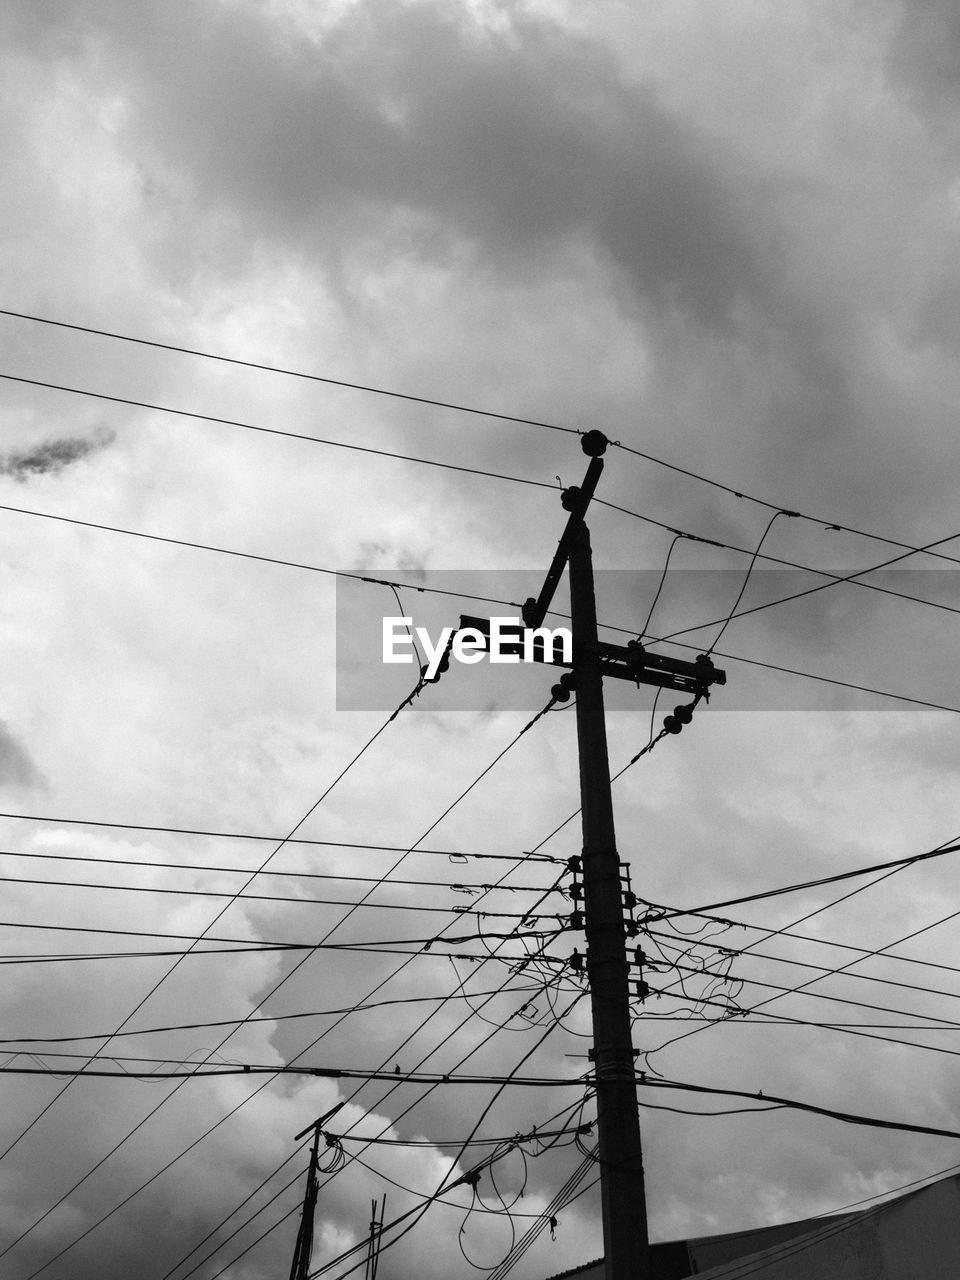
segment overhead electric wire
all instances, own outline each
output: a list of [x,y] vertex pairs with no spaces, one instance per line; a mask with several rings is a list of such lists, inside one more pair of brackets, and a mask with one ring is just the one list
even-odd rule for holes
[[[200,836],[221,839],[238,840],[318,847],[385,852],[405,852],[404,846],[336,840],[323,840],[303,837],[285,838],[281,836],[166,826],[159,826],[8,812],[0,812],[0,819],[48,823],[58,825],[75,825],[153,833]],[[517,855],[447,849],[419,848],[413,852],[418,854],[441,856],[450,859],[484,859],[513,862]],[[196,865],[198,869],[221,870],[246,870],[242,868],[225,868],[196,864],[175,864],[142,862],[137,860],[136,865],[181,866],[187,868]],[[543,855],[533,860],[556,864],[563,864],[564,860],[551,855]],[[272,871],[263,874],[275,875],[286,874],[317,874],[302,872],[297,873]],[[25,856],[61,857],[66,855],[34,854]],[[121,859],[103,859],[107,861],[123,863]]]
[[[862,956],[856,956],[844,965],[833,968],[811,979],[806,983],[791,989],[790,994],[808,994],[807,988],[827,976],[839,976],[852,966],[872,957],[883,955],[887,947],[879,947]],[[960,916],[960,908],[922,927],[904,935],[887,945],[893,947],[912,939]],[[759,1008],[782,997],[775,996],[755,1007]],[[913,1017],[926,1018],[925,1014],[913,1013]],[[817,992],[817,998],[831,998]],[[885,874],[891,875],[901,868],[897,868]]]
[[[821,675],[754,658],[715,649],[712,655],[718,658],[822,683],[834,687],[852,690],[914,706],[960,714],[960,707],[898,693],[838,678]],[[668,644],[699,654],[703,650],[700,646],[669,639]],[[609,628],[625,633],[626,628]],[[663,637],[658,640],[651,638],[651,642],[664,642]]]
[[[960,1030],[960,1025],[931,1026],[926,1025],[841,1023],[807,1019],[767,1012],[758,1006],[753,1009],[740,1007],[725,1000],[703,996],[671,997],[675,999],[686,999],[689,1003],[721,1009],[725,1015],[721,1018],[700,1018],[702,1025],[747,1025],[766,1028],[773,1026],[796,1026],[815,1030],[830,1031],[922,1051],[960,1057],[960,1050],[945,1046],[902,1039],[898,1037],[878,1034],[878,1029],[897,1030],[935,1031],[939,1032]],[[661,1015],[651,1015],[649,1025],[661,1021]],[[651,987],[650,993],[656,995],[668,994]],[[678,1017],[674,1021],[693,1021],[699,1019]],[[814,994],[813,998],[831,999]],[[757,985],[771,987],[766,982]],[[857,1004],[861,1002],[848,1001],[844,1003]],[[760,1022],[754,1018],[770,1020]],[[645,1052],[652,1054],[656,1049]]]
[[478,595],[381,578],[374,575],[335,569],[166,536],[148,533],[43,511],[0,503],[0,510],[53,521],[190,549],[206,551],[231,557],[306,571],[381,586],[398,586],[422,593],[502,605],[520,610],[519,603]]
[[[853,897],[902,870],[902,866],[898,866],[885,871],[866,884],[858,887],[808,912],[780,928],[768,930],[764,930],[762,935],[757,941],[739,949],[742,953],[751,950],[756,946],[788,929],[793,929],[799,924]],[[648,1053],[658,1053],[671,1046],[695,1035],[717,1023],[706,1023],[676,1037]],[[783,996],[774,996],[749,1010],[761,1008]],[[863,957],[859,956],[849,964],[857,963]],[[670,992],[671,988],[667,988],[665,993]],[[944,846],[952,842],[945,841]]]
[[[172,407],[4,373],[0,373],[2,379],[157,412],[366,454],[546,489],[554,492],[552,483],[463,465],[315,436]],[[839,576],[807,566],[793,564],[792,567],[829,577],[832,581],[773,602],[729,615],[724,622],[713,648],[733,617],[743,616],[821,590],[840,582],[851,582],[895,596],[952,612],[960,612],[956,607],[857,581],[863,576],[920,552],[934,554],[933,548],[960,535],[952,535],[922,547],[908,549],[905,554],[858,572]],[[737,604],[740,600],[769,528],[779,515],[795,516],[800,514],[780,508],[774,514],[757,548],[752,552],[711,538],[676,530],[677,536],[750,555],[750,565]],[[597,497],[595,503],[660,527],[671,528],[630,509]],[[671,634],[679,635],[714,623],[704,623]]]
[[[239,1210],[235,1208],[224,1221],[214,1228],[171,1268],[165,1274],[160,1280],[169,1280],[193,1254],[197,1252],[214,1235],[218,1232],[221,1228]],[[473,1013],[471,1008],[471,1014],[445,1035],[438,1045],[434,1046],[425,1056],[421,1057],[417,1066],[417,1070],[446,1044],[452,1040],[463,1028],[469,1020]],[[390,1052],[383,1060],[381,1069],[390,1061],[396,1059],[415,1036],[421,1032],[429,1018],[407,1036],[399,1046],[393,1046]],[[251,1218],[235,1231],[226,1240],[221,1242],[211,1253],[207,1255],[188,1272],[182,1276],[180,1280],[187,1280],[207,1261],[217,1253],[220,1249],[252,1220]],[[488,1044],[493,1037],[489,1035],[479,1044],[474,1046],[465,1054],[459,1058],[453,1069],[457,1069]],[[386,1092],[373,1106],[381,1109],[383,1104],[403,1081],[403,1076],[398,1082],[394,1073],[386,1077],[390,1080],[391,1086]],[[410,1112],[424,1098],[420,1098],[413,1101],[388,1123],[388,1127],[394,1126]],[[277,1169],[266,1177],[260,1184],[257,1190],[261,1189],[285,1166],[286,1160]],[[503,993],[507,988],[508,979],[497,992],[491,993],[491,997]],[[354,1091],[346,1101],[351,1101],[356,1098],[360,1090]],[[306,1052],[320,1041],[316,1040],[302,1052]],[[423,1097],[428,1096],[433,1091],[431,1087]],[[286,1213],[279,1221],[283,1221],[290,1215]],[[260,1209],[252,1217],[259,1216]],[[331,1180],[328,1176],[324,1185]],[[281,1224],[275,1223],[274,1227]],[[435,1015],[431,1014],[431,1018]]]
[[734,898],[709,903],[688,911],[671,908],[662,910],[655,907],[655,913],[646,917],[652,921],[665,920],[680,916],[705,914],[730,906],[753,902],[843,881],[885,870],[910,866],[923,861],[960,851],[960,843],[949,843],[932,850],[852,870]]
[[[948,709],[955,710],[955,708],[942,708],[944,709]],[[886,696],[897,696],[895,695],[883,695]],[[871,692],[878,692],[875,690]],[[741,659],[735,659],[738,660],[743,660]],[[928,603],[930,602],[926,602],[924,603]],[[868,571],[863,571],[866,572]],[[745,659],[748,660],[750,659]],[[813,677],[816,678],[818,677]]]
[[[220,547],[214,545],[138,531],[116,526],[0,503],[0,510],[131,537],[259,562],[355,580],[374,585],[397,586],[428,594],[434,594],[498,605],[521,611],[519,602],[386,579]],[[717,657],[781,673],[904,703],[959,714],[960,708],[801,670],[724,651],[713,650]],[[600,622],[602,628],[633,636],[633,629]],[[677,640],[665,641],[676,647],[700,653],[700,647]],[[566,618],[565,614],[551,610],[551,616]],[[664,643],[663,638],[655,638],[651,642]]]
[[731,621],[738,616],[737,609],[745,592],[764,542],[777,519],[782,515],[789,515],[785,511],[778,509],[771,516],[752,555],[737,596],[728,614],[721,622],[720,630],[707,651],[707,657],[711,654],[725,632]]
[[51,953],[14,955],[0,955],[0,966],[13,965],[103,961],[180,956],[200,957],[210,955],[259,953],[308,949],[292,944],[283,943],[228,947],[211,947],[200,950],[174,949],[166,950],[111,952]]
[[[914,1017],[931,1024],[927,1029],[931,1031],[944,1030],[960,1030],[960,1022],[954,1019],[897,1008],[822,992],[807,992],[804,987],[788,987],[753,977],[718,973],[714,971],[701,969],[675,961],[671,966],[697,976],[720,978],[725,982],[739,982],[779,992],[783,995],[800,995],[815,1000],[843,1004],[872,1011]],[[785,961],[805,968],[818,970],[818,976],[813,982],[829,976],[838,976],[843,970],[830,969],[797,961]],[[746,1008],[743,1013],[751,1013],[761,1010],[766,1002]],[[674,997],[699,1002],[696,997],[686,996]],[[847,974],[848,978],[862,975]],[[959,1052],[952,1050],[942,1050],[951,1053]]]
[[[420,1060],[418,1066],[422,1066],[432,1055],[436,1053],[457,1034],[458,1034],[470,1019],[471,1016],[475,1016],[477,1011],[471,1006],[471,1014],[466,1018],[462,1020],[460,1024],[451,1031],[447,1033],[441,1041],[424,1056]],[[207,1242],[224,1224],[220,1224],[208,1233],[207,1236],[196,1245],[166,1273],[162,1280],[170,1280],[174,1273],[179,1270],[183,1263]],[[384,1065],[391,1061],[395,1061],[402,1051],[413,1038],[421,1032],[429,1019],[428,1019],[407,1036],[405,1040],[398,1046],[394,1046],[389,1054],[384,1058]],[[387,1076],[390,1081],[391,1086],[380,1100],[374,1104],[377,1107],[382,1107],[384,1102],[394,1091],[399,1086],[394,1073]],[[458,1060],[457,1067],[463,1065],[470,1057],[492,1039],[488,1035],[481,1044],[468,1051],[469,1052]],[[180,1280],[186,1280],[205,1262],[217,1252],[221,1246],[218,1245],[211,1255],[209,1254],[189,1272],[184,1275]],[[417,1105],[419,1100],[415,1100],[410,1104],[390,1123],[397,1123],[413,1109]],[[544,712],[542,712],[527,724],[518,736],[518,739],[529,728],[540,719]],[[383,986],[403,968],[407,962],[402,966],[375,988],[376,990]],[[307,1052],[317,1044],[322,1037],[319,1037],[310,1043],[302,1053]],[[261,1187],[265,1185],[276,1173],[267,1176],[267,1178],[261,1183]],[[458,991],[464,991],[464,985],[461,980],[458,984]],[[501,878],[500,884],[510,873],[509,868]],[[501,992],[506,989],[507,983],[503,983],[499,991]],[[280,1222],[284,1221],[291,1214],[287,1213],[281,1218]],[[276,1223],[270,1228],[266,1234],[281,1223]],[[233,1210],[228,1216],[226,1222],[237,1210]],[[486,960],[492,958],[489,956],[481,961],[481,967]],[[235,1230],[230,1236],[231,1240],[237,1233]],[[351,1097],[351,1099],[357,1096],[358,1089]],[[432,1018],[438,1010],[429,1016]],[[424,1096],[428,1096],[430,1091],[428,1089],[428,1094]],[[263,1238],[260,1236],[258,1240]],[[281,1164],[280,1168],[284,1167]],[[340,1024],[334,1024],[335,1026]]]
[[[941,1137],[960,1138],[960,1131],[937,1127],[921,1125],[832,1109],[794,1099],[768,1093],[698,1085],[678,1081],[652,1080],[641,1074],[637,1079],[637,1084],[642,1087],[681,1091],[713,1096],[734,1097],[761,1103],[759,1110],[766,1112],[783,1108],[796,1110],[855,1125]],[[345,1260],[366,1242],[362,1242],[311,1273],[311,1277],[320,1276]],[[424,1207],[415,1221],[388,1244],[392,1244],[413,1227],[425,1211]],[[397,1219],[390,1227],[395,1227],[402,1219]],[[414,1215],[411,1210],[404,1218]]]
[[521,477],[392,451],[243,421],[134,399],[67,385],[0,372],[0,380],[36,387],[183,418],[284,438],[400,461],[499,480],[556,491],[555,484],[526,477]]
[[[427,838],[434,829],[438,826],[454,807],[464,799],[495,766],[520,739],[550,708],[553,704],[552,698],[545,708],[529,721],[524,726],[507,745],[495,758],[444,811],[427,829],[421,836],[393,865],[383,876],[381,880],[386,880],[392,873],[404,860],[408,853],[413,851],[420,841]],[[114,1213],[125,1205],[164,1172],[184,1154],[195,1146],[205,1137],[215,1129],[226,1119],[253,1097],[255,1093],[246,1098],[232,1111],[227,1116],[223,1117],[189,1146],[148,1180],[133,1191],[120,1203],[86,1229],[82,1234],[76,1237],[53,1257],[49,1259],[39,1270],[33,1273],[27,1280],[34,1280],[34,1276],[38,1275],[49,1266],[56,1261],[83,1239],[87,1237]],[[164,1100],[138,1123],[138,1125],[116,1144],[98,1164],[85,1175],[83,1179],[67,1192],[56,1205],[47,1210],[47,1214],[76,1190],[78,1186],[118,1150],[128,1139],[134,1133],[162,1107],[169,1098]],[[280,989],[309,958],[310,952],[289,972],[264,996],[259,1000],[257,1005],[251,1010],[251,1014],[256,1013],[258,1009]],[[371,739],[369,739],[366,745],[350,763],[346,768],[349,769],[387,726],[397,713],[394,712]],[[351,916],[356,908],[352,908],[325,935],[321,943],[326,944],[334,931]],[[321,799],[297,825],[294,831],[298,829],[310,814],[315,810],[332,788],[328,788]],[[299,1056],[308,1051],[334,1028],[329,1028],[316,1038]],[[6,1252],[16,1244],[43,1219],[41,1218],[23,1233],[12,1244],[8,1246]],[[230,1032],[211,1052],[209,1056],[219,1051],[234,1033]],[[365,998],[374,993],[390,979],[388,978],[378,985]],[[410,701],[409,697],[400,707],[406,706]],[[243,1026],[246,1019],[238,1025]],[[405,964],[411,962],[405,960]],[[334,1027],[339,1024],[334,1023]],[[0,1253],[1,1258],[4,1253]],[[178,1084],[177,1088],[182,1087]],[[373,892],[372,888],[369,892]]]
[[945,1176],[960,1172],[960,1165],[954,1164],[938,1171],[882,1192],[876,1193],[861,1200],[827,1210],[813,1216],[817,1218],[826,1217],[844,1212],[862,1205],[884,1200],[888,1197],[924,1184],[937,1181]]
[[[610,441],[611,445],[644,460],[684,475],[741,499],[749,501],[773,511],[783,511],[789,515],[820,526],[828,530],[848,533],[870,540],[880,542],[912,552],[918,552],[922,549],[911,544],[799,511],[790,510],[783,503],[774,503],[739,490],[694,471],[669,462],[618,441]],[[960,564],[960,558],[932,551],[926,551],[933,557]]]
[[[464,905],[438,906],[413,903],[383,903],[360,900],[341,900],[290,895],[254,894],[239,892],[147,886],[8,876],[0,875],[0,883],[21,884],[137,893],[235,900],[241,902],[280,902],[309,906],[344,906],[375,910],[387,910],[422,913],[433,913],[467,915],[480,914],[487,918],[524,919],[530,916],[522,910],[510,912],[488,911],[477,912],[475,908]],[[373,880],[374,887],[380,887],[380,881]]]
[[[937,989],[875,975],[849,972],[843,975],[854,980],[891,986],[918,994],[944,997],[952,999],[960,999],[960,992]],[[825,974],[832,975],[836,973],[836,969],[790,957],[780,956],[751,949],[742,953],[735,948],[721,948],[727,956],[732,950],[734,961],[742,954],[748,959],[754,958],[821,971]],[[685,941],[660,931],[643,928],[643,932],[648,936],[680,943]],[[960,1023],[956,1023],[956,1029],[960,1030]],[[713,945],[705,942],[704,946],[709,947]],[[747,977],[746,982],[754,981]],[[894,1012],[910,1012],[898,1010]]]
[[[223,1220],[213,1228],[166,1272],[160,1280],[168,1280],[197,1252],[248,1202],[251,1197],[247,1196],[244,1201]],[[276,1197],[272,1197],[268,1205],[261,1207],[228,1236],[223,1240],[209,1253],[182,1276],[180,1280],[187,1280],[241,1231],[251,1223]],[[461,1021],[459,1025],[446,1035],[439,1045],[434,1047],[425,1057],[421,1059],[417,1069],[444,1045],[463,1029],[470,1017]],[[295,1153],[291,1154],[281,1165],[265,1178],[260,1183],[251,1195],[254,1195],[265,1187],[286,1165]],[[475,1046],[459,1059],[456,1065],[460,1066],[487,1044],[492,1037],[487,1036],[481,1044]],[[398,1116],[389,1121],[388,1127],[393,1127],[413,1109],[422,1099],[417,1099],[406,1107]],[[391,1095],[398,1084],[403,1082],[403,1076],[399,1083],[394,1076],[389,1077],[391,1081],[391,1087],[381,1099],[374,1105],[381,1108],[384,1101]],[[398,1055],[406,1045],[412,1037],[408,1036],[406,1040],[398,1047],[394,1047],[384,1060],[384,1064]],[[267,1231],[272,1231],[291,1215],[287,1213]],[[506,990],[507,984],[503,983],[497,992],[491,993],[491,996],[501,994]],[[352,1101],[360,1093],[358,1089],[344,1101]],[[425,1023],[416,1029],[412,1035],[418,1034]],[[427,1097],[433,1090],[432,1088],[427,1090]],[[262,1236],[252,1244],[259,1243]],[[329,1176],[323,1185],[330,1181]]]
[[[854,952],[865,958],[871,957],[874,953],[865,948],[819,936],[794,932],[788,929],[778,931],[780,936],[820,945]],[[960,974],[960,966],[952,965],[917,957],[903,956],[886,949],[883,953],[883,959],[905,964],[937,969],[941,971]],[[739,922],[737,926],[759,932],[769,932],[765,927]]]
[[[514,1244],[509,1252],[489,1274],[486,1280],[502,1280],[529,1249],[544,1229],[558,1213],[576,1198],[580,1185],[589,1172],[595,1167],[595,1148],[593,1153],[586,1155],[580,1165],[577,1166],[524,1235]],[[588,1186],[595,1185],[596,1180]]]
[[583,1077],[558,1078],[541,1076],[520,1077],[478,1073],[458,1075],[448,1072],[419,1072],[401,1073],[400,1078],[391,1070],[366,1070],[354,1068],[305,1066],[293,1064],[222,1063],[213,1065],[199,1063],[194,1070],[169,1070],[165,1072],[137,1072],[98,1068],[87,1073],[81,1068],[0,1066],[0,1074],[79,1077],[88,1073],[91,1077],[117,1078],[130,1080],[197,1079],[228,1075],[289,1075],[341,1080],[382,1081],[394,1084],[421,1085],[428,1088],[441,1085],[487,1086],[530,1088],[568,1088],[584,1084]]
[[[493,478],[552,490],[554,486],[547,482],[405,454],[230,419],[44,381],[0,373],[0,378],[168,414],[284,437],[430,466]],[[717,619],[724,624],[711,649],[716,645],[732,618],[756,612],[815,592],[841,581],[856,581],[864,575],[921,552],[933,553],[933,548],[960,535],[952,535],[922,547],[908,549],[905,554],[867,569],[841,576],[829,575],[831,582],[786,597],[781,600],[754,607],[739,614],[734,611],[724,620]],[[769,528],[779,515],[799,516],[796,512],[777,507],[756,549],[751,554],[750,566],[737,600],[738,605]],[[901,596],[934,607],[942,607],[954,612],[960,612],[953,607],[879,588],[889,594]],[[636,512],[598,498],[598,503],[642,520],[648,519]],[[722,547],[727,545],[713,539],[678,531],[676,535]],[[713,623],[704,623],[684,630],[695,630]],[[795,566],[816,573],[822,572],[805,566]],[[745,553],[744,548],[728,548]],[[680,630],[671,635],[685,634]]]
[[[213,874],[244,875],[253,868],[199,863],[166,862],[157,860],[113,858],[79,854],[63,854],[17,850],[0,850],[0,857],[26,858],[56,861],[94,863],[108,866],[197,871]],[[377,877],[328,872],[277,870],[260,872],[264,878],[280,877],[289,879],[335,881],[351,883],[376,883]],[[391,879],[391,885],[407,887],[449,889],[460,892],[480,892],[491,887],[488,883],[471,883],[442,880]],[[504,892],[539,892],[543,886],[519,886],[503,886]],[[507,855],[489,855],[503,861],[515,861],[517,854]],[[563,860],[551,859],[554,864]]]
[[[784,927],[789,929],[855,896],[903,870],[903,864],[885,870],[874,879],[807,913]],[[823,974],[786,992],[768,998],[749,1008],[748,1012],[759,1010],[789,994],[808,994],[807,988],[829,975]],[[828,971],[830,976],[838,975],[851,966],[886,951],[885,946],[856,956],[846,964]],[[959,910],[889,944],[891,948],[944,923],[960,914]],[[707,1023],[676,1037],[651,1052],[658,1052],[702,1031],[712,1024]],[[781,929],[768,930],[754,943],[749,943],[739,950],[744,953],[752,950],[764,941],[781,933]],[[946,847],[952,841],[945,841],[941,847]]]
[[749,1091],[650,1078],[641,1073],[637,1078],[637,1084],[642,1087],[683,1091],[715,1096],[734,1097],[757,1101],[769,1108],[771,1104],[777,1107],[797,1110],[852,1124],[939,1137],[960,1138],[960,1130],[955,1130],[900,1121],[896,1121],[833,1109],[761,1091]]
[[[366,955],[371,954],[407,956],[414,958],[435,958],[440,955],[452,959],[475,961],[491,958],[489,950],[479,953],[431,953],[432,946],[462,945],[468,942],[486,943],[492,939],[517,940],[538,939],[552,935],[556,930],[518,929],[501,932],[489,930],[441,938],[419,938],[405,937],[380,941],[364,940],[335,943],[301,942],[242,942],[235,946],[144,950],[117,952],[31,952],[0,954],[0,965],[12,965],[80,961],[93,961],[170,956],[193,958],[226,953],[240,955],[267,952],[302,952],[335,951],[344,954]],[[459,919],[465,914],[495,917],[500,913],[468,912],[455,909]],[[535,918],[560,922],[561,929],[564,917],[552,915]],[[554,962],[554,957],[543,957],[541,963]],[[512,964],[523,958],[514,956],[508,958]],[[455,914],[451,908],[442,914]],[[21,926],[33,929],[41,926]],[[558,957],[555,963],[564,963]]]
[[0,308],[0,315],[128,343],[254,370],[267,372],[332,386],[474,415],[576,435],[583,434],[578,429],[544,421],[500,413],[493,411],[334,378],[262,362],[252,361],[209,352],[181,345],[152,340],[7,309]]
[[[422,677],[413,694],[406,699],[389,715],[292,828],[290,835],[294,835],[321,805],[346,774],[375,742],[422,687]],[[1,1259],[14,1248],[115,1153],[125,1142],[163,1106],[168,1098],[157,1105],[75,1184],[26,1228],[0,1252]],[[7,1147],[0,1155],[1,1161],[34,1126],[54,1106],[73,1083],[72,1078],[41,1110]],[[182,955],[163,974],[115,1030],[123,1030],[158,989],[183,961]],[[253,881],[259,870],[266,867],[286,841],[281,841],[267,856],[259,869],[253,871],[236,896]],[[213,926],[226,914],[232,903],[227,903],[208,924],[196,941],[200,942]],[[70,1244],[42,1267],[41,1271],[62,1256]],[[107,1041],[92,1054],[92,1062],[111,1041]],[[290,972],[296,972],[308,956],[304,956]],[[212,1053],[222,1047],[224,1040]],[[175,1088],[168,1097],[177,1092]]]
[[[400,997],[330,1009],[300,1011],[292,1013],[276,1013],[250,1017],[247,1023],[276,1022],[334,1016],[346,1013],[364,1012],[391,1006],[444,1002],[466,998],[461,994],[444,992],[443,994]],[[224,1026],[232,1026],[243,1021],[243,1014],[236,1018],[128,1029],[116,1034],[114,1038],[129,1037],[197,1030],[206,1030]],[[0,1045],[68,1043],[101,1038],[110,1033],[91,1032],[66,1036],[25,1035],[0,1039]],[[470,993],[471,999],[502,994],[502,986],[494,990]],[[510,992],[541,991],[541,983],[526,987],[509,987]]]
[[[449,1183],[449,1177],[465,1150],[504,1089],[516,1079],[516,1072],[533,1055],[556,1028],[556,1022],[547,1027],[546,1031],[521,1058],[514,1071],[500,1081],[493,1096],[482,1109],[467,1138],[461,1147],[459,1156],[455,1157],[447,1174],[442,1177],[435,1192],[423,1206],[413,1222],[407,1224],[399,1234],[383,1243],[381,1234],[381,1252],[393,1246],[420,1222],[432,1202],[444,1192],[465,1181],[469,1175],[462,1176]],[[310,1273],[311,1277],[323,1275],[355,1251],[350,1250]],[[579,991],[565,1011],[566,1014],[587,993]],[[387,1230],[397,1225],[395,1220]]]
[[[531,931],[521,934],[515,929],[503,935],[486,932],[446,938],[436,935],[426,938],[403,938],[379,941],[331,942],[308,941],[304,942],[267,942],[260,944],[248,939],[228,939],[205,937],[199,941],[237,942],[250,944],[249,950],[262,945],[272,950],[309,951],[329,950],[344,953],[371,953],[405,955],[412,959],[428,954],[432,946],[478,940],[494,937],[517,938],[522,936],[539,937],[543,931]],[[76,932],[141,937],[163,937],[197,941],[194,935],[182,935],[100,928],[35,924],[16,922],[0,922],[8,927],[63,932]],[[457,955],[456,959],[483,960],[490,958],[488,954]],[[181,953],[185,956],[199,954],[194,950],[186,950]],[[412,946],[417,947],[414,951],[408,950]],[[557,919],[555,915],[546,919]],[[399,949],[402,943],[406,949]]]
[[[736,612],[737,608],[753,567],[753,560],[733,609],[725,618],[717,619],[676,630],[660,638],[660,642],[672,639],[677,636],[722,623],[721,631],[707,653],[712,652],[730,621],[764,611],[833,588],[842,583],[858,582],[863,575],[880,571],[914,555],[955,540],[960,534],[946,535],[915,550],[909,550],[897,556],[859,570],[840,575],[831,575],[831,580]],[[954,607],[916,597],[908,597],[919,603],[953,612],[960,612]],[[771,518],[771,525],[776,516]]]
[[[480,408],[343,380],[276,365],[213,353],[186,346],[137,337],[101,328],[77,324],[12,309],[0,308],[0,314],[11,318],[145,347],[198,357],[212,361],[411,402],[579,436],[584,434],[581,429],[541,420],[506,414]],[[907,543],[818,516],[790,509],[783,503],[775,503],[659,457],[618,440],[610,440],[611,447],[724,492],[739,499],[819,525],[829,530],[844,532],[914,552],[921,549]],[[929,551],[936,558],[960,564],[960,558]]]

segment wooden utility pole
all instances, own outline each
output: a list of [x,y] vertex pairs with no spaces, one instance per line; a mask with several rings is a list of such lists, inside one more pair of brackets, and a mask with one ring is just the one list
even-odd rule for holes
[[319,1123],[315,1127],[314,1141],[311,1148],[307,1182],[301,1218],[289,1280],[308,1280],[313,1241],[313,1226],[319,1187],[317,1174],[320,1128]]
[[602,678],[599,657],[591,549],[588,529],[581,519],[571,539],[569,566],[583,845],[582,862],[587,972],[591,996],[594,1072],[597,1103],[598,1153],[601,1169],[601,1198],[606,1280],[643,1280],[650,1275],[646,1205],[629,1002],[629,985],[619,856],[616,845],[608,760]]
[[[575,691],[583,845],[582,863],[584,902],[583,923],[587,946],[586,967],[590,990],[594,1042],[591,1054],[597,1101],[598,1155],[600,1170],[605,1280],[648,1280],[651,1274],[634,1053],[631,1036],[629,976],[620,860],[616,845],[606,738],[603,686],[604,676],[667,688],[693,695],[695,703],[678,709],[665,723],[675,733],[691,718],[692,706],[726,678],[704,654],[691,662],[647,652],[638,639],[624,646],[599,641],[590,540],[584,517],[604,466],[602,458],[608,443],[601,431],[589,431],[580,439],[584,451],[591,459],[582,486],[563,491],[562,502],[570,516],[537,599],[527,599],[522,610],[523,627],[517,629],[516,652],[522,651],[523,630],[541,628],[565,568],[569,565],[572,629],[572,662],[567,662],[541,645],[535,660],[573,668],[554,688],[554,697],[565,701]],[[463,616],[459,626],[489,638],[490,624],[486,619]]]
[[309,1280],[310,1265],[313,1243],[313,1235],[315,1212],[319,1191],[319,1144],[323,1125],[346,1105],[346,1100],[342,1100],[295,1136],[294,1141],[298,1141],[313,1130],[315,1136],[311,1147],[307,1181],[301,1218],[289,1280]]

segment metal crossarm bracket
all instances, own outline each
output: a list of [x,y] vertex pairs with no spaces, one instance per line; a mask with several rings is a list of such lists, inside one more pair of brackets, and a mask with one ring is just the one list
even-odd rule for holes
[[[625,646],[599,641],[597,648],[602,674],[606,676],[694,694],[703,692],[714,684],[726,684],[726,672],[715,667],[708,655],[701,655],[690,661],[650,652],[637,642]],[[499,626],[499,649],[502,654],[521,656],[525,653],[524,636],[531,629],[518,624]],[[570,668],[576,666],[576,652],[572,662],[564,662],[557,642],[549,653],[541,637],[533,637],[533,642],[529,645],[535,662]],[[469,615],[461,615],[459,629],[476,631],[481,637],[483,650],[490,650],[490,619]]]

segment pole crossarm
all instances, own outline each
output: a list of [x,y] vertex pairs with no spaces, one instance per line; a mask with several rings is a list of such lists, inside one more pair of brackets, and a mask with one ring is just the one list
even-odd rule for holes
[[[726,684],[726,672],[716,667],[705,653],[690,661],[650,652],[638,641],[631,641],[626,646],[599,641],[595,650],[604,676],[702,695],[714,684]],[[498,650],[501,655],[522,657],[529,652],[535,662],[572,669],[577,665],[578,654],[575,648],[571,662],[564,660],[560,643],[552,638],[549,651],[545,638],[536,633],[537,629],[518,623],[514,625],[498,625]],[[476,647],[486,652],[490,649],[491,623],[489,619],[470,615],[461,615],[458,631],[470,630],[480,634],[483,642]]]

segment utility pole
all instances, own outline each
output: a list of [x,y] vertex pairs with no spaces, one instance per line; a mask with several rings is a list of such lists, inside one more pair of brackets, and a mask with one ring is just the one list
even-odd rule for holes
[[583,846],[582,862],[587,971],[591,995],[594,1071],[597,1102],[598,1154],[601,1167],[601,1200],[606,1280],[645,1280],[650,1274],[645,1191],[629,1004],[629,985],[619,856],[616,845],[607,748],[602,675],[599,662],[595,599],[589,531],[581,518],[571,540],[569,567]]
[[[629,973],[620,860],[616,844],[606,736],[603,685],[604,675],[693,694],[694,704],[680,708],[664,724],[673,733],[690,720],[693,708],[714,683],[725,684],[725,673],[716,669],[705,654],[689,662],[646,652],[638,639],[623,647],[599,641],[589,531],[583,519],[601,473],[607,440],[600,431],[590,431],[581,438],[582,447],[591,460],[582,486],[563,491],[562,502],[570,516],[538,598],[526,600],[521,613],[525,629],[541,628],[565,567],[569,565],[571,609],[572,663],[566,663],[542,649],[538,661],[573,667],[553,690],[555,699],[564,700],[575,690],[582,821],[583,924],[586,940],[586,968],[590,991],[594,1042],[592,1052],[597,1108],[605,1280],[648,1280],[651,1274],[634,1051],[631,1035]],[[490,624],[484,619],[462,616],[460,625],[489,638]]]
[[315,1127],[314,1141],[311,1148],[307,1182],[301,1218],[289,1280],[308,1280],[313,1241],[313,1225],[319,1186],[317,1174],[320,1131],[319,1122]]
[[315,1212],[319,1191],[319,1143],[322,1132],[322,1126],[347,1103],[344,1099],[295,1136],[294,1141],[298,1141],[313,1130],[314,1138],[311,1146],[307,1180],[301,1217],[290,1274],[290,1280],[308,1280],[313,1243],[313,1232]]

